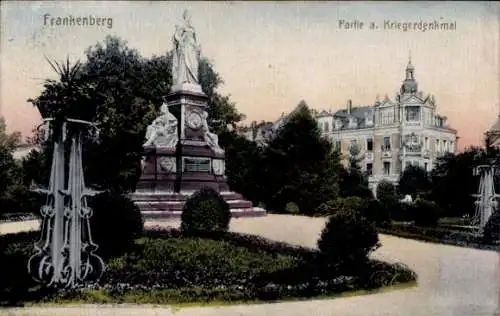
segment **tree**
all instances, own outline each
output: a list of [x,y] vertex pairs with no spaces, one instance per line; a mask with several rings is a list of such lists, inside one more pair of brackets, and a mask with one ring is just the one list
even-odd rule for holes
[[6,213],[22,211],[19,203],[15,203],[14,198],[22,188],[21,185],[22,171],[19,164],[14,160],[13,153],[20,140],[20,133],[16,132],[8,134],[6,130],[6,124],[4,118],[0,116],[0,213]]
[[416,166],[411,165],[406,167],[401,176],[399,182],[398,189],[400,194],[405,195],[411,195],[414,197],[419,194],[423,193],[427,193],[430,189],[430,181],[429,177],[427,173],[422,167]]
[[370,220],[374,221],[377,225],[381,226],[388,225],[393,217],[397,218],[402,208],[401,204],[398,200],[396,193],[396,189],[394,185],[390,182],[386,180],[383,180],[378,183],[376,190],[376,196],[377,200],[372,200],[368,208],[368,212],[365,216]]
[[199,80],[203,90],[208,97],[209,101],[209,105],[208,114],[209,112],[208,123],[211,131],[217,134],[221,134],[222,132],[227,131],[227,126],[230,125],[234,127],[236,123],[237,123],[244,119],[244,115],[238,112],[233,102],[231,101],[229,96],[223,96],[216,91],[217,88],[224,83],[219,74],[215,71],[211,62],[206,58],[201,58],[199,69]]
[[20,132],[16,132],[9,134],[7,133],[6,128],[7,128],[6,123],[4,117],[0,116],[0,147],[5,149],[9,151],[13,151],[21,141],[21,134]]
[[264,150],[261,166],[259,170],[260,179],[273,179],[262,184],[261,195],[267,207],[272,210],[280,211],[284,210],[287,203],[294,202],[303,214],[312,215],[315,209],[323,202],[335,199],[338,195],[338,172],[340,168],[340,163],[338,155],[333,149],[329,141],[321,137],[320,131],[305,102],[301,101],[296,109],[286,120],[285,124],[277,130],[277,134]]
[[[140,175],[140,155],[147,125],[153,120],[171,86],[171,53],[146,59],[142,57],[137,50],[129,48],[126,42],[119,38],[108,36],[103,43],[98,43],[86,50],[87,61],[70,70],[73,78],[71,85],[65,83],[62,77],[57,80],[47,80],[40,96],[30,101],[39,109],[43,117],[51,117],[60,111],[70,116],[93,121],[100,127],[100,143],[84,142],[83,158],[85,162],[86,181],[102,189],[108,189],[118,193],[133,191]],[[200,66],[200,76],[202,88],[209,97],[210,124],[219,124],[220,129],[226,124],[232,124],[241,118],[228,97],[222,96],[215,91],[222,81],[206,59],[202,59]]]
[[471,195],[477,194],[479,185],[479,177],[475,176],[473,172],[474,168],[478,165],[492,162],[498,166],[499,165],[499,155],[497,149],[491,149],[487,152],[477,147],[472,147],[459,154],[448,154],[442,157],[438,158],[436,165],[431,173],[432,183],[430,198],[438,204],[444,211],[447,216],[462,216],[466,214],[473,215],[475,208],[474,203],[476,198]]
[[240,193],[246,198],[257,204],[262,201],[259,188],[262,181],[259,177],[259,169],[261,165],[262,155],[262,149],[256,143],[249,140],[233,131],[224,130],[219,136],[219,140],[221,147],[225,149],[226,159],[226,169],[227,181],[232,190]]
[[354,145],[349,148],[348,168],[341,171],[341,178],[340,193],[342,197],[356,196],[362,198],[373,199],[373,194],[369,188],[367,175],[363,172],[360,166],[361,158],[359,157],[360,151],[359,146]]
[[376,190],[376,198],[383,201],[386,200],[395,200],[397,199],[395,186],[390,182],[386,180],[383,180],[378,183]]

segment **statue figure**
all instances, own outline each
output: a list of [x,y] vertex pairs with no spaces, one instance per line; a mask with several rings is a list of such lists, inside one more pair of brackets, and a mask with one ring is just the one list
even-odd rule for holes
[[211,148],[217,153],[224,153],[224,150],[219,146],[218,141],[218,136],[215,134],[210,132],[209,129],[207,121],[208,115],[207,111],[203,111],[203,113],[202,118],[203,116],[202,125],[202,130],[204,134],[204,138],[206,142],[209,146]]
[[201,49],[197,42],[195,30],[191,23],[190,17],[188,11],[186,10],[183,15],[183,25],[175,25],[175,32],[173,38],[173,67],[172,71],[173,81],[173,85],[185,83],[198,84],[198,69]]
[[161,115],[156,118],[147,128],[146,137],[147,141],[145,142],[143,146],[149,146],[153,145],[157,147],[163,147],[172,148],[176,146],[178,139],[177,124],[177,119],[168,109],[168,105],[164,103],[161,107]]

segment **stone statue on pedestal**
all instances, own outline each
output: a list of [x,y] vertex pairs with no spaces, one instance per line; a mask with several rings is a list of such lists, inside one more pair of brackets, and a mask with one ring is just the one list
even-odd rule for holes
[[240,194],[230,191],[225,174],[225,154],[219,143],[218,136],[210,130],[207,120],[209,107],[208,98],[201,87],[198,75],[201,49],[197,41],[195,29],[191,24],[189,15],[186,10],[183,15],[183,22],[176,27],[172,39],[173,43],[172,58],[172,85],[165,99],[160,116],[148,127],[142,155],[142,172],[134,193],[129,196],[141,210],[144,217],[177,217],[181,215],[184,204],[192,193],[204,187],[209,187],[219,192],[230,206],[234,216],[260,216],[266,214],[265,210],[253,207],[252,202],[245,200]]
[[164,103],[161,107],[161,115],[159,116],[147,127],[146,138],[147,139],[143,146],[145,147],[150,146],[169,148],[175,148],[178,140],[177,123],[178,125],[177,118],[173,114],[169,112],[168,105]]
[[198,75],[198,69],[201,49],[197,42],[195,30],[191,23],[190,17],[188,11],[184,11],[183,18],[183,25],[176,25],[173,37],[173,64],[172,73],[174,86],[185,83],[192,84],[199,84]]

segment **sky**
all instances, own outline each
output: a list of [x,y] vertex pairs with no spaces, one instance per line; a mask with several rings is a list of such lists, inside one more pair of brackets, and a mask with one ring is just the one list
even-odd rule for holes
[[[446,116],[451,127],[458,129],[460,148],[481,143],[485,132],[495,121],[500,111],[500,2],[494,2],[285,2],[248,2],[70,1],[1,1],[0,36],[0,115],[5,117],[9,131],[20,131],[27,137],[40,121],[39,112],[26,100],[39,95],[44,79],[56,76],[44,56],[57,60],[71,59],[85,61],[84,49],[103,41],[107,35],[119,36],[144,56],[163,55],[172,48],[171,39],[175,24],[179,23],[184,9],[189,9],[203,55],[211,60],[225,83],[218,91],[230,95],[238,110],[246,115],[245,124],[255,120],[275,120],[284,112],[289,112],[303,99],[313,109],[338,109],[346,107],[347,100],[352,99],[353,105],[372,105],[378,96],[394,98],[401,85],[410,53],[420,90],[435,95],[439,114]],[[384,22],[434,22],[455,22],[456,30],[407,31],[384,28]],[[112,26],[86,26],[50,25],[50,18],[71,16],[112,18]],[[339,20],[363,22],[363,29],[346,29],[339,26]],[[369,29],[370,22],[375,22],[379,29]]]

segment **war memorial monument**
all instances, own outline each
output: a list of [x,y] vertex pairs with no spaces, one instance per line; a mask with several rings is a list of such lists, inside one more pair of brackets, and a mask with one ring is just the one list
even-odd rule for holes
[[146,140],[143,146],[142,161],[142,173],[135,192],[129,196],[138,206],[145,218],[179,217],[184,204],[191,194],[204,187],[209,187],[219,192],[228,203],[233,217],[248,216],[261,216],[266,214],[264,209],[255,207],[238,193],[230,191],[225,174],[225,152],[219,145],[218,136],[210,131],[207,121],[208,115],[208,97],[202,90],[198,76],[198,72],[201,50],[197,40],[195,30],[191,23],[189,13],[184,11],[182,25],[177,25],[173,36],[172,87],[160,109],[160,115],[147,127]]

